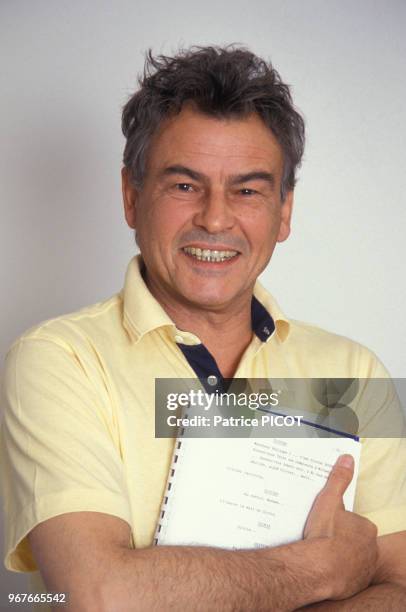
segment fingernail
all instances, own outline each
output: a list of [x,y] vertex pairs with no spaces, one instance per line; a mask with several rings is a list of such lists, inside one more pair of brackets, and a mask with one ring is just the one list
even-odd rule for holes
[[353,468],[354,464],[354,460],[352,456],[348,454],[345,454],[338,457],[336,464],[337,466],[346,468],[351,469]]

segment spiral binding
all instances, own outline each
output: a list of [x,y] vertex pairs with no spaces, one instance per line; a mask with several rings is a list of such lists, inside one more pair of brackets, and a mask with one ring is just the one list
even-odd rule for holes
[[159,535],[158,535],[161,531],[163,524],[163,520],[166,512],[166,508],[168,501],[169,493],[171,489],[176,469],[175,464],[177,463],[179,455],[179,451],[182,445],[182,440],[178,439],[183,437],[185,431],[185,427],[182,427],[176,443],[171,465],[166,486],[165,493],[161,507],[160,516],[157,525],[153,542],[154,546],[158,545]]

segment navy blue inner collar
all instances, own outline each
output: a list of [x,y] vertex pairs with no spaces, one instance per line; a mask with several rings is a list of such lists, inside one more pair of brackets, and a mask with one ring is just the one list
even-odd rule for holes
[[[179,347],[186,359],[205,388],[206,392],[212,393],[218,390],[223,392],[226,382],[222,375],[214,358],[203,344],[189,345],[178,343]],[[270,337],[275,329],[275,325],[272,317],[263,305],[253,296],[251,304],[251,313],[252,329],[259,339],[264,342]],[[208,377],[215,377],[218,382],[208,381]]]
[[260,340],[264,342],[271,336],[275,329],[274,321],[272,317],[268,311],[259,301],[254,295],[251,304],[251,314],[252,328],[255,333]]

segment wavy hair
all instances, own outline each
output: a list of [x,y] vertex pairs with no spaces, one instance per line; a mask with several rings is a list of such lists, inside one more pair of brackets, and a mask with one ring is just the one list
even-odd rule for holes
[[293,104],[289,86],[283,82],[273,66],[243,47],[231,45],[224,47],[211,46],[203,47],[193,47],[181,51],[174,57],[162,55],[154,57],[150,49],[147,54],[143,74],[139,80],[140,87],[124,106],[122,116],[122,130],[126,140],[123,162],[136,186],[141,187],[145,173],[148,148],[151,138],[164,120],[179,113],[185,103],[192,103],[201,113],[218,118],[243,118],[252,113],[257,113],[276,138],[283,152],[284,165],[281,186],[281,196],[283,201],[287,192],[295,187],[296,173],[303,155],[305,139],[304,120]]

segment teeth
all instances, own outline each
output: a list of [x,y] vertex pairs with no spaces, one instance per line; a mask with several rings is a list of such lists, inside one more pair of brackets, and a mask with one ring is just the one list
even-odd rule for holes
[[216,262],[221,262],[230,259],[238,254],[237,251],[233,251],[229,250],[223,251],[206,249],[202,249],[193,247],[186,247],[182,249],[186,253],[196,258],[201,261]]

